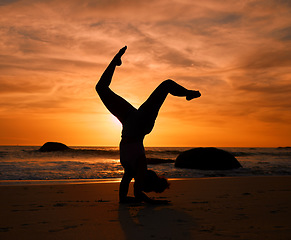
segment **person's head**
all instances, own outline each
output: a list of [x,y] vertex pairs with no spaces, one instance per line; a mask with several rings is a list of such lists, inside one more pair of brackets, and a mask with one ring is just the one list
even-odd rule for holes
[[154,171],[150,170],[147,170],[144,186],[143,191],[147,192],[151,192],[153,191],[157,193],[160,193],[164,191],[165,189],[169,188],[169,184],[170,185],[165,177],[161,177],[157,175]]

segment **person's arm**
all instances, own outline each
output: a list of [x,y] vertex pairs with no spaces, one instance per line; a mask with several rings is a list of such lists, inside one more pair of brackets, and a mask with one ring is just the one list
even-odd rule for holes
[[132,179],[132,176],[126,171],[125,171],[121,181],[120,183],[119,192],[119,199],[120,203],[132,202],[132,197],[128,197],[127,195],[128,193],[129,185]]
[[134,194],[137,201],[144,202],[151,204],[167,204],[171,202],[167,200],[159,200],[153,199],[147,196],[144,192],[139,189],[138,184],[136,185],[135,183],[134,188]]
[[145,158],[141,158],[139,162],[139,164],[137,168],[137,173],[135,177],[134,188],[134,194],[136,201],[149,203],[152,204],[167,204],[170,202],[166,200],[156,200],[148,197],[143,191],[143,186],[146,179],[147,164],[145,156],[143,157]]
[[154,201],[154,200],[150,198],[142,191],[137,186],[136,182],[135,181],[134,188],[134,195],[136,199],[142,202],[153,203]]

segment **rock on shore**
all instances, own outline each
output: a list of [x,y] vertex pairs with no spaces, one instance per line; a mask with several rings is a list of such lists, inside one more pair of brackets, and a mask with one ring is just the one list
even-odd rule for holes
[[175,167],[182,168],[186,168],[204,170],[223,170],[234,169],[242,167],[236,158],[230,153],[221,149],[210,147],[208,148],[194,148],[186,151],[180,154],[177,158],[175,162]]

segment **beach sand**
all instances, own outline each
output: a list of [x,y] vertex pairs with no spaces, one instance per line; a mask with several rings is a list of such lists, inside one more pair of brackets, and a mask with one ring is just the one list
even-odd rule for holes
[[102,239],[195,239],[257,239],[291,239],[291,176],[276,177],[245,177],[171,180],[170,189],[161,194],[149,194],[153,197],[171,200],[171,205],[153,206],[145,204],[118,204],[118,191],[119,183],[68,184],[13,186],[0,186],[0,239],[6,240],[15,239],[43,240],[48,239],[66,239],[71,240],[76,239],[93,240]]

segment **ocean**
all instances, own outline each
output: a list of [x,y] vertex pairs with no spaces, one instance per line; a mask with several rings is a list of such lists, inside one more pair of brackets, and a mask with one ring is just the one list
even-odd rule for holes
[[[119,152],[118,147],[71,147],[76,151],[50,152],[41,152],[37,151],[41,146],[0,146],[0,184],[5,185],[9,184],[30,183],[37,182],[44,183],[53,181],[58,182],[91,182],[103,180],[120,180],[123,173],[123,169],[119,161]],[[168,178],[197,178],[247,176],[270,176],[291,175],[291,148],[230,148],[220,148],[231,153],[236,157],[243,167],[239,169],[214,171],[175,168],[174,163],[150,164],[147,167]],[[175,160],[180,153],[191,148],[179,147],[146,147],[146,154],[148,158]]]

